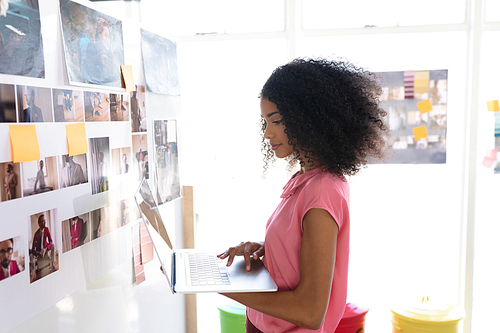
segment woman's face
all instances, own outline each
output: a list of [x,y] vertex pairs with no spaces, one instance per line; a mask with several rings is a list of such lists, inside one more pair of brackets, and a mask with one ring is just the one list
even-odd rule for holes
[[293,153],[293,148],[288,142],[288,138],[285,132],[285,127],[282,122],[282,117],[275,103],[269,101],[268,99],[262,98],[260,103],[261,111],[261,115],[265,122],[266,126],[264,134],[265,139],[268,139],[275,154],[279,158],[283,158],[288,156]]
[[110,48],[110,33],[109,28],[105,26],[102,31],[100,35],[100,38],[103,44],[108,51]]

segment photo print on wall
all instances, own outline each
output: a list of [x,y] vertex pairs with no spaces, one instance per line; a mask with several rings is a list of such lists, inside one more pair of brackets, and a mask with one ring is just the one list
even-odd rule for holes
[[88,182],[87,163],[87,159],[86,154],[82,154],[73,156],[66,154],[59,157],[58,161],[59,177],[59,187],[64,188],[77,185],[86,183]]
[[0,122],[16,122],[17,118],[16,112],[15,91],[15,86],[8,84],[0,84]]
[[136,91],[130,92],[130,101],[131,123],[131,129],[133,133],[140,132],[146,132],[147,130],[146,112],[145,99],[145,86],[136,86]]
[[31,215],[29,218],[29,228],[31,237],[29,243],[29,255],[30,259],[29,263],[30,271],[30,282],[32,283],[53,273],[59,269],[59,247],[57,243],[57,237],[56,222],[57,218],[56,213],[56,208]]
[[80,246],[89,242],[91,237],[89,232],[90,226],[90,214],[88,213],[77,215],[67,220],[61,221],[62,239],[62,245],[63,253],[76,248]]
[[0,198],[2,202],[19,198],[22,196],[21,184],[21,180],[20,176],[21,174],[20,167],[20,163],[7,162],[5,163],[0,163],[0,179],[2,179],[2,189]]
[[0,269],[0,281],[13,276],[25,270],[25,252],[23,244],[21,240],[21,235],[16,237],[8,238],[0,241],[0,263],[3,269]]
[[101,138],[89,138],[89,148],[91,171],[91,182],[92,194],[95,194],[103,192],[108,191],[109,187],[110,163],[109,137],[105,137]]
[[19,85],[16,87],[17,91],[18,112],[19,122],[53,122],[51,88],[46,88],[30,86],[21,86]]
[[51,156],[36,161],[22,162],[22,171],[23,197],[49,192],[59,188],[58,184],[57,163],[55,156]]
[[53,89],[53,100],[54,118],[55,122],[84,122],[84,104],[83,93],[82,91],[66,89]]
[[178,162],[177,133],[176,120],[154,120],[155,161],[156,171],[157,196],[158,204],[170,201],[176,198],[180,197],[180,187]]

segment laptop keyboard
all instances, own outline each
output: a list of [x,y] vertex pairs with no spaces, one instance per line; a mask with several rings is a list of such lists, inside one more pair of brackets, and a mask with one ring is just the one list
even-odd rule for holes
[[224,267],[222,269],[219,269],[220,258],[219,260],[215,255],[210,255],[206,253],[189,253],[189,261],[191,281],[191,285],[195,286],[208,285],[229,285],[230,283],[228,275]]

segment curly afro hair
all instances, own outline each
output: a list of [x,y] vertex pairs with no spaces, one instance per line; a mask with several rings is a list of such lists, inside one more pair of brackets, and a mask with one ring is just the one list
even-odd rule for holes
[[[386,152],[386,142],[389,136],[389,131],[385,121],[387,114],[379,105],[381,89],[375,75],[344,60],[311,59],[299,58],[274,70],[262,89],[260,97],[275,103],[281,116],[289,142],[295,151],[291,163],[297,163],[299,150],[305,153],[300,162],[302,166],[313,161],[314,165],[326,167],[328,171],[342,178],[354,175],[373,158],[381,160]],[[265,123],[262,118],[261,130],[262,140],[261,149],[264,155],[265,171],[275,158],[269,143],[264,137]]]

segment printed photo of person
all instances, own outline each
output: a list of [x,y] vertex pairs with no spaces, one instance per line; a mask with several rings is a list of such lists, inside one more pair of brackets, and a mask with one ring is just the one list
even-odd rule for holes
[[122,148],[116,148],[111,150],[112,160],[112,167],[111,174],[113,175],[130,174],[132,168],[130,164],[133,160],[130,160],[131,154],[131,147],[124,147]]
[[84,107],[83,96],[83,91],[64,89],[53,89],[53,96],[54,118],[56,122],[84,122],[84,115],[83,111]]
[[77,185],[86,183],[88,182],[87,163],[87,159],[86,154],[82,154],[73,156],[65,155],[60,156],[58,163],[59,175],[59,187],[64,188]]
[[56,157],[52,156],[36,161],[25,162],[21,163],[22,167],[23,183],[23,197],[52,191],[58,189],[57,164]]
[[144,177],[149,180],[149,170],[148,153],[148,149],[147,134],[133,134],[132,137],[132,146],[134,177],[135,180],[140,180]]
[[16,114],[15,93],[15,86],[8,84],[0,84],[0,122],[16,122],[17,118]]
[[85,122],[98,121],[109,121],[110,111],[110,101],[108,93],[103,93],[97,92],[85,91],[84,94]]
[[32,283],[55,272],[59,269],[59,252],[56,240],[57,239],[55,230],[56,222],[56,210],[54,209],[35,214],[30,216],[29,228],[31,237],[29,242],[30,268],[30,282]]
[[5,239],[0,242],[0,262],[1,266],[0,273],[0,281],[15,275],[23,271],[25,267],[25,253],[21,241],[21,237],[17,235],[17,237]]
[[121,87],[120,65],[124,65],[122,22],[112,17],[88,7],[69,0],[60,0],[60,15],[62,24],[63,40],[68,75],[70,83],[82,83],[116,87]]
[[140,132],[146,132],[147,130],[146,114],[145,97],[145,90],[144,86],[136,86],[136,91],[130,92],[130,101],[131,121],[132,133]]
[[2,185],[3,183],[1,194],[1,201],[6,201],[21,198],[21,180],[20,176],[21,174],[20,167],[20,163],[6,162],[8,163],[0,163],[0,179],[2,179]]
[[103,138],[93,138],[89,139],[89,148],[91,163],[91,180],[92,194],[100,193],[108,190],[110,170],[109,138],[105,137]]
[[17,94],[18,111],[19,117],[19,122],[53,122],[51,88],[46,88],[30,86],[16,86]]
[[94,240],[110,232],[114,229],[111,222],[110,210],[110,206],[106,206],[101,208],[94,210],[90,212],[91,228],[91,240]]
[[129,121],[129,94],[118,94],[110,93],[109,95],[110,101],[110,109],[111,121]]
[[63,253],[76,248],[90,241],[90,234],[89,230],[90,226],[90,216],[89,212],[84,214],[77,215],[61,222],[62,232],[62,239]]
[[155,120],[154,123],[155,157],[157,193],[158,191],[157,199],[159,204],[170,201],[176,198],[180,197],[180,186],[178,161],[177,138],[176,120]]
[[2,15],[0,15],[0,74],[16,75],[30,77],[41,78],[45,78],[44,63],[44,58],[39,9],[39,0],[2,0],[0,5]]

